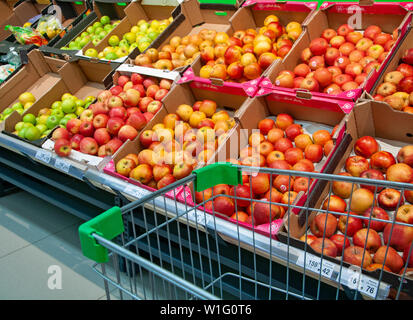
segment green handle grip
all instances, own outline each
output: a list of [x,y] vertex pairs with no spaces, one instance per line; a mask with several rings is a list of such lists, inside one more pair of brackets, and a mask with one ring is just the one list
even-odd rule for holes
[[111,240],[117,236],[124,232],[124,228],[121,210],[119,207],[115,206],[92,219],[79,226],[79,236],[83,255],[98,263],[103,263],[108,262],[108,252],[106,248],[98,244],[91,234],[95,233],[106,239]]
[[218,162],[201,168],[194,171],[196,178],[194,184],[195,191],[199,192],[205,190],[214,186],[218,184],[222,184],[235,185],[242,184],[242,172],[235,166],[231,163],[227,162]]

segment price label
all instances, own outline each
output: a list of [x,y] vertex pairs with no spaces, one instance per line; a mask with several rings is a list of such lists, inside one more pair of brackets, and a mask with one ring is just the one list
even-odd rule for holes
[[67,173],[69,172],[71,165],[66,161],[60,158],[56,158],[55,162],[55,166],[56,168],[61,170]]
[[364,294],[373,298],[375,298],[377,293],[378,287],[378,281],[372,278],[368,277],[353,270],[354,271],[349,271],[350,273],[347,285],[352,289],[358,288],[357,289],[360,293]]
[[[333,274],[334,268],[334,264],[325,259],[321,260],[321,258],[311,254],[307,253],[306,255],[305,268],[309,270],[319,274],[321,271],[321,273],[324,277],[331,278]],[[304,253],[302,253],[299,258],[297,262],[299,265],[304,266]]]
[[51,153],[45,150],[41,149],[37,151],[35,155],[35,158],[45,163],[49,163],[51,159]]
[[149,191],[133,185],[128,185],[124,190],[124,192],[135,198],[139,199],[149,194]]

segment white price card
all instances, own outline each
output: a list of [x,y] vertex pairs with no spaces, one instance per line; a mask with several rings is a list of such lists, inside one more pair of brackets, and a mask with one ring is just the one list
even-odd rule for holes
[[60,158],[56,158],[54,167],[55,166],[58,169],[62,170],[64,172],[68,173],[70,169],[71,165],[66,161],[65,160]]
[[146,195],[150,193],[150,192],[137,186],[135,186],[130,184],[125,187],[124,192],[133,197],[139,199]]
[[321,272],[321,273],[324,277],[331,278],[333,274],[334,268],[334,264],[329,261],[325,259],[322,260],[321,258],[312,254],[308,253],[306,254],[302,253],[299,257],[296,263],[303,267],[304,267],[304,254],[305,256],[305,268],[318,274]]
[[371,297],[374,298],[376,297],[378,288],[378,281],[370,277],[366,276],[362,274],[358,271],[353,270],[349,270],[348,273],[348,280],[347,285],[352,289],[358,288],[356,289],[361,293]]
[[45,163],[49,163],[51,159],[51,153],[48,151],[41,149],[37,151],[35,155],[35,158]]

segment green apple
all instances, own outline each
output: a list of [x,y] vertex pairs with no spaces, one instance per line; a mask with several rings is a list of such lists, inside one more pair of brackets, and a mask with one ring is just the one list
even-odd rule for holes
[[112,35],[108,40],[108,44],[113,47],[118,45],[120,40],[119,41],[119,37],[115,35]]
[[100,21],[102,25],[106,25],[110,23],[110,19],[109,16],[102,16],[100,20]]
[[32,141],[39,139],[40,139],[41,134],[40,130],[36,127],[32,126],[34,127],[27,128],[24,134],[25,139]]
[[25,115],[24,114],[23,121],[23,122],[30,123],[34,125],[36,122],[36,118],[34,114],[29,113]]
[[4,116],[11,114],[13,111],[13,109],[9,107],[7,109],[6,107],[2,113]]
[[19,131],[23,128],[24,124],[25,123],[21,121],[19,122],[15,125],[15,131]]
[[59,123],[60,126],[66,127],[67,123],[70,119],[66,118],[62,118]]
[[139,50],[142,52],[147,49],[150,45],[150,42],[141,42],[143,43],[139,43],[138,46]]
[[85,36],[89,36],[89,33],[87,32],[82,32],[80,36],[82,38],[87,37]]
[[96,49],[94,48],[90,48],[86,50],[85,55],[89,57],[97,57],[98,53]]
[[160,26],[160,22],[157,20],[152,20],[150,24],[150,27],[153,29],[157,30]]
[[35,123],[40,124],[46,124],[47,118],[50,116],[46,115],[42,115],[37,118],[37,122]]
[[18,103],[13,104],[11,108],[13,110],[24,109],[24,107],[20,102],[16,102]]
[[90,42],[91,38],[88,36],[83,38],[82,38],[81,42],[80,40],[79,46],[82,48]]
[[47,124],[38,124],[34,127],[38,128],[41,134],[48,129],[46,125]]
[[79,99],[75,101],[77,107],[80,107],[78,106],[83,107],[85,105],[85,101],[81,99]]
[[18,135],[19,137],[24,139],[25,137],[25,133],[27,129],[28,128],[22,128],[18,133]]
[[56,101],[52,103],[51,108],[52,109],[61,109],[62,105],[62,102],[60,101]]
[[79,116],[74,113],[69,113],[67,114],[62,118],[73,119],[71,118],[76,118]]
[[159,35],[159,32],[153,31],[149,33],[148,34],[147,36],[152,40],[152,41],[156,39]]
[[69,44],[69,49],[72,50],[79,50],[79,45],[75,42],[71,41]]
[[140,32],[146,32],[149,28],[149,24],[146,22],[144,23],[139,26]]
[[104,31],[103,27],[100,27],[96,28],[94,33],[95,35],[99,35],[102,31]]
[[92,26],[96,29],[95,30],[97,29],[95,28],[102,27],[102,23],[98,21],[97,21],[95,22],[94,22]]
[[129,46],[130,46],[128,41],[125,39],[123,39],[119,42],[118,47],[124,47],[129,48]]
[[76,109],[75,113],[77,116],[81,116],[80,115],[85,109],[84,107],[80,106],[79,105]]
[[88,96],[84,99],[85,103],[93,103],[91,102],[95,101],[96,98],[93,96]]
[[63,118],[65,114],[64,114],[63,110],[57,109],[53,109],[51,113],[51,115],[58,117],[59,119]]
[[16,112],[18,112],[21,116],[23,114],[25,110],[23,109],[17,109]]
[[136,34],[132,32],[128,32],[123,35],[123,39],[127,40],[128,43],[131,44],[135,42],[136,40]]
[[61,98],[61,101],[63,101],[67,99],[73,99],[74,97],[73,95],[67,92],[63,94]]
[[129,53],[131,53],[134,49],[138,47],[138,44],[136,43],[132,43],[134,44],[131,44],[128,50]]
[[[86,50],[85,55],[87,56],[96,57],[94,51],[92,51],[94,52],[88,50],[92,50],[90,49],[96,50],[94,49],[93,48]],[[101,40],[98,38],[96,38],[92,40],[92,44],[95,46],[97,46]],[[92,53],[94,56],[91,56]],[[90,52],[88,54],[88,51]],[[97,51],[96,52],[97,54]]]
[[46,122],[46,125],[48,129],[52,129],[57,126],[62,118],[59,117],[55,115],[50,115],[52,116],[49,116]]
[[62,102],[62,111],[67,114],[69,113],[73,113],[75,112],[77,107],[76,103],[74,99],[67,99]]
[[105,55],[105,59],[110,60],[114,60],[118,59],[118,55],[117,54],[113,52],[110,52]]
[[116,49],[116,52],[115,52],[118,57],[124,57],[128,55],[129,53],[128,49],[124,47],[120,47],[117,51]]
[[28,128],[34,126],[32,123],[26,122],[28,123],[24,123],[23,128]]
[[93,34],[95,29],[93,26],[89,26],[86,30],[88,34]]
[[113,28],[113,26],[109,24],[108,24],[103,27],[104,31],[106,31],[108,34]]

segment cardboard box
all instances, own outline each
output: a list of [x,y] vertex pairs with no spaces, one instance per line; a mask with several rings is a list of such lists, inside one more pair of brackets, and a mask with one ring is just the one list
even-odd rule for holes
[[[243,3],[242,7],[230,18],[229,22],[232,27],[226,32],[231,35],[238,30],[245,30],[251,28],[258,31],[264,25],[264,21],[267,16],[272,14],[277,16],[284,27],[290,22],[293,21],[299,22],[305,28],[306,23],[311,17],[314,11],[317,6],[316,2],[301,3],[297,2],[291,2],[275,3],[267,1],[260,1],[250,0]],[[253,98],[255,94],[262,77],[242,83],[224,81],[221,79],[206,79],[200,77],[200,70],[203,65],[201,57],[199,55],[185,72],[184,77],[191,81],[196,81],[204,85],[215,86],[219,87],[223,90],[233,90],[241,94],[246,94]],[[303,32],[294,43],[293,48],[300,42],[304,34]],[[254,86],[256,90],[251,90]]]
[[111,18],[119,20],[120,19],[124,19],[125,15],[124,9],[133,1],[131,0],[125,0],[119,1],[113,0],[94,0],[93,3],[94,8],[100,12],[104,15],[110,16]]
[[[331,173],[335,167],[336,155],[345,143],[343,125],[346,114],[337,103],[330,101],[321,106],[308,104],[307,100],[303,98],[286,99],[284,95],[279,95],[276,91],[260,97],[248,98],[237,114],[240,130],[232,132],[225,144],[217,153],[216,160],[224,163],[228,158],[239,159],[241,149],[248,146],[248,139],[251,133],[258,129],[258,124],[260,120],[267,118],[275,119],[278,114],[283,113],[288,113],[294,118],[295,122],[302,125],[305,133],[311,134],[317,130],[324,129],[331,132],[335,126],[339,126],[333,137],[335,146],[327,158],[325,155],[320,163],[315,164],[315,170],[326,173]],[[276,238],[281,229],[285,228],[287,223],[282,219],[277,219],[269,223],[253,227],[255,231],[268,236],[271,235]],[[304,202],[314,203],[321,190],[316,179],[309,186],[310,193],[299,192],[293,205],[302,206]],[[194,192],[189,185],[188,188],[182,190],[179,196],[179,200],[193,206],[195,201],[193,197]],[[287,217],[290,211],[291,220],[295,218],[295,213],[298,214],[298,210],[285,208],[286,213],[283,217]],[[253,229],[252,225],[242,222],[238,222],[240,226],[250,229]],[[228,218],[226,218],[234,223],[238,221]],[[268,167],[262,170],[272,171]]]
[[28,62],[7,81],[0,85],[0,111],[2,111],[6,108],[11,106],[18,101],[19,95],[24,92],[31,92],[36,98],[37,101],[44,95],[47,90],[55,85],[60,80],[58,71],[66,61],[43,56],[39,50],[32,50],[28,55]]
[[[247,98],[242,96],[225,93],[216,94],[215,92],[191,87],[190,84],[183,84],[177,85],[167,94],[163,100],[163,106],[153,118],[146,125],[141,132],[152,128],[155,124],[162,123],[165,116],[171,113],[175,113],[180,104],[187,104],[192,106],[197,101],[207,99],[215,101],[218,106],[217,111],[222,110],[227,110],[230,116],[234,117],[236,124],[227,134],[229,136],[232,132],[240,130],[236,120],[239,110]],[[117,162],[130,153],[138,153],[144,149],[137,136],[135,140],[126,142],[115,154],[112,162],[105,167],[104,172],[111,175],[127,181],[134,184],[151,191],[156,190],[148,186],[144,185],[133,179],[122,176],[116,173],[115,169]],[[173,190],[167,194],[177,199],[178,193]],[[218,160],[216,151],[208,163]],[[218,147],[217,152],[225,145],[225,139]],[[198,163],[197,168],[202,167],[204,163]]]
[[[88,96],[96,96],[104,89],[103,80],[113,71],[110,64],[102,63],[98,63],[83,59],[79,59],[69,62],[63,61],[63,66],[57,70],[57,76],[59,80],[54,85],[50,86],[42,87],[43,93],[39,99],[29,108],[24,111],[22,115],[14,111],[4,122],[4,132],[13,133],[15,125],[27,114],[31,113],[37,116],[40,109],[50,107],[55,101],[59,101],[64,93],[70,93],[80,99],[84,99]],[[40,146],[48,137],[32,142],[34,144]],[[44,57],[50,59],[54,58]]]
[[308,22],[302,41],[291,50],[284,59],[273,64],[264,74],[264,78],[261,82],[260,87],[276,89],[287,92],[294,92],[298,90],[276,86],[274,82],[280,71],[285,70],[293,70],[301,61],[301,53],[303,49],[307,48],[312,40],[320,37],[323,31],[328,28],[332,28],[336,30],[340,25],[348,23],[350,21],[354,23],[356,32],[364,30],[371,25],[377,25],[381,27],[384,32],[392,34],[393,30],[399,28],[399,36],[386,59],[382,63],[378,70],[373,70],[367,77],[365,81],[359,88],[341,93],[337,95],[331,95],[320,92],[311,92],[312,99],[326,98],[329,99],[337,99],[355,102],[361,95],[364,90],[369,90],[376,80],[380,73],[386,65],[391,55],[407,30],[412,18],[411,13],[400,3],[375,3],[372,5],[363,5],[356,3],[337,3],[325,2],[316,12]]
[[[231,28],[229,21],[232,16],[237,12],[237,5],[207,4],[201,4],[196,0],[185,0],[178,6],[176,8],[173,13],[175,17],[174,22],[147,48],[155,48],[159,50],[165,45],[170,43],[171,38],[176,36],[183,37],[188,35],[197,34],[203,29],[211,29],[217,31],[230,32]],[[127,63],[134,64],[134,59],[141,53],[135,50],[128,58]],[[184,66],[173,69],[173,71],[182,72],[186,70],[189,66]]]
[[[94,48],[100,53],[104,48],[108,46],[108,40],[111,36],[116,35],[121,39],[124,34],[130,31],[131,28],[138,23],[138,21],[142,19],[147,20],[152,20],[154,19],[161,20],[170,18],[175,7],[162,5],[145,5],[137,1],[133,1],[124,10],[125,16],[118,25],[109,32],[104,39],[102,39],[95,47],[91,42],[81,49],[77,55],[81,55],[84,56],[85,52],[90,48]],[[163,34],[167,32],[168,29],[173,28],[173,21],[158,37],[162,37]],[[127,57],[115,59],[114,61],[119,62],[125,61]],[[139,48],[136,48],[128,55],[137,54],[133,52],[139,52]]]
[[[345,163],[346,159],[350,156],[355,155],[353,150],[356,140],[363,136],[370,136],[375,137],[383,151],[387,151],[391,153],[396,157],[399,149],[404,146],[413,144],[413,115],[394,110],[385,103],[376,101],[363,101],[356,104],[352,112],[346,117],[345,126],[345,135],[349,137],[350,143],[342,152],[333,173],[336,175],[344,171]],[[313,208],[321,208],[321,204],[329,194],[331,182],[327,182],[317,204],[309,209],[308,223],[306,224],[309,226],[317,213]],[[397,290],[400,283],[400,275],[396,275],[387,271],[383,271],[381,281],[388,283]],[[290,244],[304,250],[304,242],[297,239],[306,232],[305,225],[303,225],[303,232],[297,235],[289,238]],[[407,294],[412,296],[413,280],[406,275],[404,279],[405,283],[402,289],[402,295]],[[378,280],[380,276],[380,269],[375,271],[367,271],[363,270],[363,274],[369,275]],[[324,255],[323,258],[340,264],[342,257],[332,258]],[[285,233],[278,233],[280,241],[286,242],[289,236]],[[389,220],[393,222],[394,211],[386,210],[389,215]],[[310,246],[307,246],[307,251],[313,254],[318,255]],[[346,267],[352,266],[348,263],[343,261],[343,266]],[[382,232],[378,232],[382,240],[384,246]],[[351,243],[352,237],[346,236]],[[309,228],[306,234],[311,234]],[[413,190],[412,185],[409,190]],[[377,199],[375,205],[378,206]],[[338,230],[337,234],[342,234]],[[397,126],[393,125],[397,122]],[[346,203],[349,204],[347,198]]]
[[368,92],[370,96],[366,97],[372,99],[377,93],[377,89],[384,81],[385,76],[392,71],[396,71],[397,67],[402,63],[401,59],[406,50],[413,46],[413,28],[409,28],[409,30],[406,34],[404,40],[403,38],[398,47],[390,58],[387,64],[380,74],[377,80],[372,88]]

